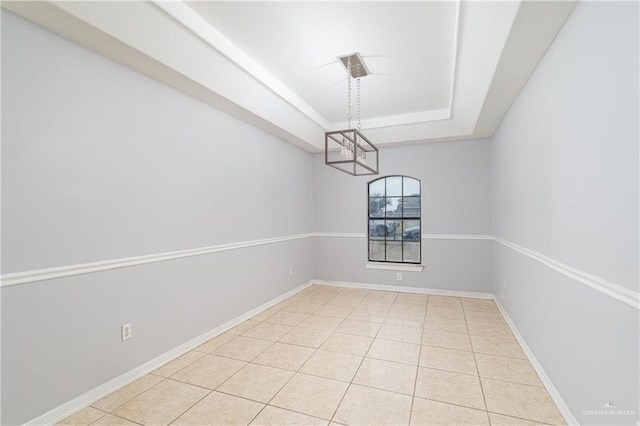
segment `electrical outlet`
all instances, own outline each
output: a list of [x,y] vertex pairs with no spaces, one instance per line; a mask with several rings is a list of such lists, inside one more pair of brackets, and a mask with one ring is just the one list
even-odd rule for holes
[[289,269],[289,275],[293,275],[294,274],[294,270],[293,266],[290,266]]
[[122,341],[129,340],[132,336],[132,328],[131,323],[120,326],[122,327],[121,328],[121,337]]
[[397,281],[402,281],[403,279],[403,274],[400,272],[398,272],[396,277]]

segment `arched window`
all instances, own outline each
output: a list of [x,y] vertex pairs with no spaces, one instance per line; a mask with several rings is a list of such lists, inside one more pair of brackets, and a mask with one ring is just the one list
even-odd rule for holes
[[368,214],[368,261],[379,262],[409,263],[414,264],[421,262],[421,185],[419,180],[405,176],[387,176],[368,182],[368,199],[369,203]]

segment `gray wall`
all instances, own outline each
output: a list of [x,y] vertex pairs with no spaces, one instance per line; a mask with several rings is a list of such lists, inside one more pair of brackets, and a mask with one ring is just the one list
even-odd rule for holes
[[[491,235],[491,147],[489,139],[476,140],[454,141],[380,149],[380,176],[353,177],[324,165],[324,154],[314,155],[314,228],[316,232],[332,233],[367,233],[367,182],[381,176],[400,174],[420,179],[422,194],[422,234]],[[433,289],[492,292],[491,242],[487,240],[422,239],[424,272],[404,272],[403,281],[396,281],[394,271],[367,270],[364,265],[367,260],[367,238],[323,237],[316,239],[316,279],[364,283],[410,286]]]
[[[563,263],[638,292],[638,268],[638,113],[638,3],[580,2],[505,118],[493,140],[493,221],[495,235]],[[623,423],[634,424],[639,413],[638,328],[638,310],[568,278],[513,250],[496,243],[494,252],[495,291],[536,356],[581,424]],[[637,415],[604,417],[582,414],[589,410],[600,410],[609,400],[620,410],[634,410]]]
[[[281,141],[144,76],[45,31],[4,10],[2,14],[2,273],[16,272],[312,232],[312,155]],[[313,278],[313,243],[311,238],[2,288],[2,424],[23,423]],[[134,339],[120,342],[120,325],[132,322]]]

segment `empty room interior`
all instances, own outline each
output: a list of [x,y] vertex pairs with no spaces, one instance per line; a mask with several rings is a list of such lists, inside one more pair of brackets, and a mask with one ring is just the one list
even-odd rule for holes
[[2,1],[1,26],[1,424],[136,425],[640,425],[639,166],[639,3],[635,1],[240,1],[139,0],[133,1]]

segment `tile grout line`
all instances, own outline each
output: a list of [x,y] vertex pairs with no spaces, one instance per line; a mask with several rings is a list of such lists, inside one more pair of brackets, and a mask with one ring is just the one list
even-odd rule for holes
[[[458,403],[443,401],[436,399],[424,397],[416,397],[416,398],[428,400],[440,403],[478,411],[487,411],[478,408],[460,404]],[[216,389],[211,391],[212,394],[214,392],[261,404],[268,405],[270,401],[267,403],[246,397],[234,394],[221,390]],[[401,396],[407,396],[411,397],[411,395],[404,393],[398,391],[378,388],[369,385],[353,383],[354,385],[374,390],[377,390],[395,394]],[[323,418],[284,407],[270,405],[273,407],[308,416],[317,418],[329,421]],[[347,384],[352,384],[352,382],[347,382],[315,375],[308,373],[299,373],[324,379],[336,381]],[[498,412],[489,411],[489,412],[510,417],[519,418],[523,420],[534,421],[536,420],[522,418],[507,414],[498,413]],[[202,388],[206,390],[211,390],[207,388]],[[185,382],[179,382],[181,383],[190,384]],[[286,370],[290,372],[294,370]],[[443,372],[447,370],[439,370]],[[192,385],[198,387],[202,386]]]
[[[492,413],[504,416],[517,418],[541,424],[545,424],[546,423],[533,419],[528,419],[510,415],[510,414],[499,413],[494,411],[490,411],[486,403],[486,398],[484,392],[484,387],[482,383],[482,378],[492,380],[504,383],[510,383],[522,386],[546,390],[545,384],[535,385],[528,383],[519,382],[497,378],[481,376],[478,368],[478,376],[485,401],[486,410],[487,414]],[[476,354],[485,355],[501,358],[505,358],[523,361],[527,361],[530,366],[530,360],[527,358],[520,358],[479,352],[473,351],[477,369],[477,363]],[[514,337],[510,338],[505,338],[494,336],[478,336],[480,337],[495,338],[501,340],[513,340]],[[478,312],[488,312],[488,310],[479,310],[469,309]],[[504,316],[500,312],[500,317],[503,321],[505,320]],[[519,342],[517,342],[519,348],[522,349]],[[485,323],[490,323],[490,321],[481,321]],[[557,409],[555,402],[553,402],[554,407]],[[536,371],[535,375],[539,378]],[[491,421],[489,417],[489,421],[491,425]],[[466,314],[465,316],[465,323],[466,321]]]
[[[234,341],[238,337],[243,336],[241,334],[234,337],[213,350],[212,352],[207,353],[202,357],[188,365],[191,365],[198,361],[206,356],[218,356],[229,359],[232,359],[236,361],[246,362],[246,364],[221,383],[213,389],[207,388],[203,386],[199,386],[192,383],[185,382],[175,379],[167,378],[167,380],[174,380],[178,382],[185,383],[193,386],[197,386],[209,390],[209,392],[184,411],[173,420],[169,424],[171,425],[182,416],[192,409],[199,403],[214,392],[214,391],[236,375],[246,367],[250,362],[240,360],[221,356],[213,354],[213,352],[223,347],[229,343]],[[270,345],[261,352],[256,357],[273,345],[276,342],[272,342],[272,344]],[[172,376],[183,370],[188,367],[184,367],[184,368],[173,374]],[[248,331],[256,326],[253,326],[244,331]],[[258,321],[259,323],[263,323],[265,321]]]
[[[470,345],[471,345],[474,362],[476,368],[478,381],[482,395],[485,408],[484,410],[488,424],[491,425],[491,422],[489,414],[483,385],[480,376],[480,372],[479,370],[475,352],[473,349],[473,345],[469,336]],[[468,324],[464,307],[464,304],[462,304],[462,308],[463,314],[465,320],[465,324],[468,332]]]
[[[252,361],[246,361],[235,358],[232,358],[225,356],[212,353],[237,339],[236,338],[243,335],[234,335],[236,336],[224,343],[218,347],[207,353],[202,357],[180,370],[171,375],[168,379],[174,380],[183,383],[189,384],[211,390],[212,392],[216,389],[221,386],[245,368]],[[189,366],[199,361],[206,356],[215,356],[223,358],[246,363],[247,364],[243,366],[238,370],[213,389],[187,382],[183,381],[174,378],[172,377]],[[259,353],[254,359],[258,357],[261,353],[265,351],[272,346],[276,342],[270,341],[272,343],[266,348]],[[253,326],[245,331],[248,331],[256,326]],[[267,341],[263,339],[255,339],[260,340]],[[263,321],[259,321],[262,323]]]
[[106,414],[93,422],[89,424],[92,425],[96,423],[105,417],[109,415],[113,416],[117,418],[122,419],[126,421],[134,423],[138,425],[144,426],[143,424],[126,418],[112,413],[106,412],[102,410],[96,409]]
[[209,392],[185,410],[172,420],[169,424],[170,425],[174,424],[176,420],[177,420],[193,408],[199,403],[207,397],[214,391],[210,390]]
[[[103,415],[99,417],[99,418],[95,420],[88,424],[91,425],[97,422],[103,418],[108,415],[110,415],[110,413],[106,412],[103,410],[98,409],[94,407],[89,406],[84,409],[91,407],[89,408],[92,408],[103,413]],[[55,424],[54,426],[56,426]]]
[[418,376],[420,373],[420,361],[421,357],[424,338],[425,326],[428,308],[428,304],[430,296],[427,295],[427,302],[425,305],[425,312],[423,318],[423,324],[421,335],[421,339],[418,354],[418,358],[416,368],[416,376],[414,381],[413,392],[411,399],[411,403],[409,413],[409,419],[408,423],[410,426],[413,413],[413,408],[416,396],[416,392],[417,386]]
[[[205,357],[206,355],[210,355],[210,353],[206,352],[201,352],[193,350],[188,352],[187,352],[179,357],[165,364],[161,367],[148,373],[148,375],[152,375],[156,377],[161,377],[165,379],[167,379],[181,371],[190,366],[194,363]],[[177,360],[183,357],[187,354],[194,352],[195,352],[199,354],[202,354],[202,356],[186,365],[170,375],[171,376],[163,376],[159,374],[156,374],[156,371]]]
[[[159,382],[150,387],[136,394],[131,398],[126,401],[115,407],[109,411],[96,407],[93,405],[106,398],[118,392],[124,388],[124,387],[117,390],[111,393],[96,401],[88,406],[89,407],[105,412],[109,414],[135,398],[153,387],[163,382],[163,381],[167,379],[163,377]],[[140,380],[139,378],[135,381]],[[155,377],[160,377],[159,375]]]
[[[325,338],[314,351],[298,368],[294,373],[273,395],[260,411],[252,418],[248,424],[251,424],[264,410],[267,406],[271,406],[270,404],[273,400],[284,388],[300,371],[306,364],[318,351],[322,345],[326,340]],[[280,409],[284,409],[292,412],[318,418],[305,413],[301,413],[285,408],[273,405],[273,407],[276,407]],[[323,306],[336,297],[345,290],[341,289],[336,295],[320,306]],[[341,324],[344,320],[339,323]],[[309,315],[310,317],[313,313]],[[308,295],[304,296],[307,297]]]
[[[384,324],[384,321],[378,329],[370,344],[353,376],[340,400],[335,409],[328,423],[332,423],[345,397],[352,385],[354,385],[353,381],[356,377],[366,358],[369,351],[381,329]],[[353,310],[355,310],[366,297],[366,295],[360,302]],[[385,320],[388,312],[391,306],[387,310],[385,314]],[[397,299],[397,293],[394,301]],[[371,293],[369,292],[367,295]]]
[[551,423],[547,423],[536,420],[520,417],[509,414],[500,413],[495,411],[486,411],[491,414],[496,414],[502,416],[525,421],[535,423],[536,425],[553,426],[561,426],[559,425],[555,425]]

